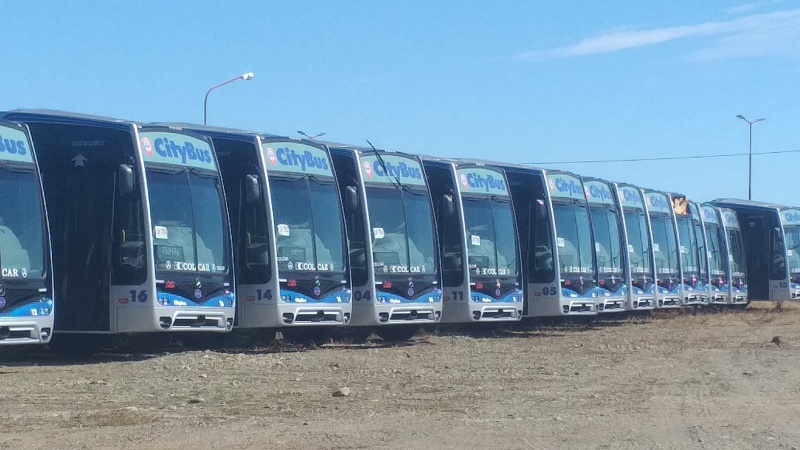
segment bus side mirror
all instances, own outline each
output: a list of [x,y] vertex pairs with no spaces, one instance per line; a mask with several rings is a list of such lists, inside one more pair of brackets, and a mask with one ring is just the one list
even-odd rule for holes
[[254,175],[250,174],[245,177],[245,190],[246,202],[250,205],[257,205],[260,201],[260,189],[259,182],[258,178]]
[[268,245],[265,243],[256,243],[254,244],[248,244],[246,252],[246,264],[249,266],[259,265],[263,266],[268,264],[269,258]]
[[452,218],[455,214],[455,209],[453,197],[452,195],[447,194],[443,196],[443,201],[442,206],[444,215],[448,218]]
[[534,218],[538,221],[545,220],[547,216],[545,202],[541,199],[536,199],[533,204],[534,214]]
[[344,193],[344,208],[347,213],[354,213],[358,208],[359,202],[357,190],[355,186],[346,186]]
[[145,243],[142,241],[128,241],[122,243],[120,247],[120,264],[123,269],[132,270],[142,269],[145,265]]
[[125,198],[129,198],[133,195],[135,187],[135,181],[133,168],[126,164],[121,164],[118,168],[117,175],[118,189],[120,197]]

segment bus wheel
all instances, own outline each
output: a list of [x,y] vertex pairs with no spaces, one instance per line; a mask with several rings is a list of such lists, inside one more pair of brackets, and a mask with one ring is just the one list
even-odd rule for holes
[[410,340],[420,331],[420,325],[389,325],[381,327],[376,330],[376,334],[384,341],[389,343],[396,342],[406,342]]

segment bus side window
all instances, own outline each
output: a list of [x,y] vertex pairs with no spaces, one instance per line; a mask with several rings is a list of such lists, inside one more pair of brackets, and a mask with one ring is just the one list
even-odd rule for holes
[[773,280],[782,280],[786,278],[786,270],[785,249],[780,228],[775,227],[771,231],[771,251],[770,278]]
[[253,199],[254,192],[247,193],[255,188],[249,185],[256,179],[256,189],[260,190],[262,187],[256,175],[249,175],[243,178],[239,187],[240,217],[240,229],[243,240],[241,249],[243,253],[245,263],[240,275],[243,283],[256,284],[269,282],[271,278],[269,243],[269,232],[267,224],[266,209],[259,196]]

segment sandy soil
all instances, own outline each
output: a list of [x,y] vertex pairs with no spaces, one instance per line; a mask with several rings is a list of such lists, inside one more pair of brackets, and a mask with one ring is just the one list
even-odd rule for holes
[[[377,343],[362,346],[328,345],[308,351],[281,352],[257,348],[240,352],[209,351],[162,352],[151,354],[104,354],[78,363],[45,355],[10,356],[0,366],[0,449],[63,448],[381,448],[800,448],[800,307],[777,312],[769,305],[735,313],[662,315],[580,325],[560,324],[489,334],[444,332],[417,337],[410,346],[382,346]],[[334,397],[335,390],[348,387],[349,396]],[[771,341],[780,335],[780,346]]]

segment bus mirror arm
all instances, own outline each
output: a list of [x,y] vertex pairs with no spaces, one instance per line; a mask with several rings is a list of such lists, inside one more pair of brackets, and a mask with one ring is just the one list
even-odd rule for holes
[[454,217],[455,213],[455,209],[454,205],[453,196],[446,193],[443,197],[443,211],[445,216],[449,218]]
[[135,180],[133,168],[129,165],[125,164],[120,164],[118,168],[117,175],[118,189],[120,197],[125,198],[129,198],[133,195],[135,188]]
[[544,200],[536,199],[533,203],[534,214],[534,218],[538,221],[545,220],[547,217],[546,208]]
[[245,177],[245,186],[246,202],[250,205],[255,205],[259,203],[260,199],[260,192],[259,179],[254,175],[250,174]]

